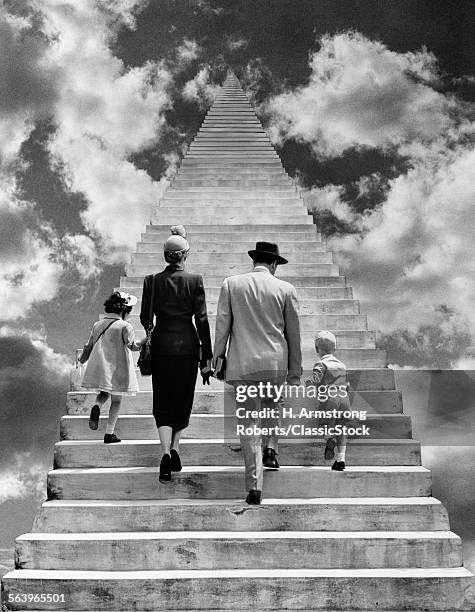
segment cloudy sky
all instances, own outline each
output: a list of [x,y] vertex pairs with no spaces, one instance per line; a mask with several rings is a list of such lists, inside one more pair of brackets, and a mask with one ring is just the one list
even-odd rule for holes
[[[235,72],[251,98],[290,174],[297,178],[310,208],[338,257],[393,364],[406,367],[469,368],[474,364],[474,204],[475,192],[474,105],[475,99],[473,1],[423,0],[214,1],[202,0],[148,2],[144,0],[12,0],[0,3],[0,295],[5,296],[0,316],[0,442],[3,451],[0,466],[0,509],[9,530],[28,530],[39,473],[50,463],[74,348],[82,346],[105,298],[117,281],[178,161],[199,126],[229,65]],[[6,529],[0,535],[0,547],[9,537]]]

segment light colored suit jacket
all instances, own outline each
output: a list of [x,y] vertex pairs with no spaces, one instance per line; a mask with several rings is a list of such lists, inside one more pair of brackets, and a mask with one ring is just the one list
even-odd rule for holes
[[[300,328],[298,314],[298,302],[295,288],[289,283],[275,277],[265,267],[257,266],[252,272],[226,278],[223,283],[218,301],[214,349],[214,359],[227,354],[226,381],[243,380],[257,381],[269,379],[283,381],[288,376],[302,376],[302,362]],[[229,340],[229,346],[226,354],[226,346]]]

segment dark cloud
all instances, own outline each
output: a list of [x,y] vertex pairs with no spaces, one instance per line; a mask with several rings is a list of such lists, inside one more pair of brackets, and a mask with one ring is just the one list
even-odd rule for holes
[[33,109],[38,112],[49,114],[51,110],[51,106],[56,97],[55,73],[40,66],[42,57],[47,46],[47,42],[36,28],[26,28],[19,33],[8,23],[3,20],[0,12],[0,84],[0,111],[4,113],[14,113],[25,110],[29,111]]
[[3,468],[8,467],[14,460],[16,454],[30,452],[41,458],[51,456],[52,447],[58,436],[59,417],[64,413],[65,396],[68,386],[67,366],[62,370],[58,368],[60,357],[51,355],[52,351],[48,351],[40,345],[35,345],[31,339],[26,336],[5,335],[0,337],[0,445],[2,449],[1,462]]

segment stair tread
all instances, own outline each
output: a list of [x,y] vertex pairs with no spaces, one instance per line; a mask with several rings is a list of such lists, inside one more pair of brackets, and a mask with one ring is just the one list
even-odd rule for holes
[[220,540],[227,539],[239,540],[276,539],[321,539],[325,540],[334,538],[343,539],[421,539],[460,540],[459,536],[449,530],[445,531],[241,531],[237,532],[229,531],[203,531],[185,530],[183,531],[160,531],[108,532],[52,533],[43,533],[39,532],[23,534],[16,539],[20,541],[43,541],[104,540],[143,540],[162,539],[166,540],[183,539],[201,539],[205,540],[212,539]]
[[364,578],[406,578],[411,577],[430,578],[453,577],[472,577],[472,573],[463,566],[452,568],[382,568],[360,569],[235,569],[191,570],[145,570],[117,571],[65,570],[38,570],[30,569],[14,570],[6,574],[3,579],[10,579],[14,578],[27,579],[54,580],[60,578],[67,580],[84,580],[89,578],[95,580],[120,580],[149,579],[158,580],[162,579],[225,578],[243,577],[268,579],[277,578],[317,578],[321,577]]
[[[58,468],[49,471],[49,474],[65,475],[72,474],[86,474],[90,473],[101,474],[128,473],[140,474],[141,473],[149,473],[156,474],[158,468],[154,467],[146,467],[136,466],[134,467],[119,467],[71,468]],[[338,476],[347,476],[359,473],[409,473],[407,472],[429,474],[430,470],[421,466],[373,466],[347,466],[344,472],[339,473]],[[184,466],[181,472],[177,473],[176,478],[183,477],[187,474],[205,473],[235,472],[240,473],[244,473],[244,466],[209,466],[197,465],[195,466]],[[304,466],[283,466],[279,469],[279,473],[306,472],[328,472],[330,468],[327,466]]]

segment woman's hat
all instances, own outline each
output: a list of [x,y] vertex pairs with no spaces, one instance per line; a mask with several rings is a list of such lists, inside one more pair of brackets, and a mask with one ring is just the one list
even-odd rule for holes
[[276,260],[277,264],[287,264],[289,261],[279,255],[279,249],[277,244],[266,242],[257,242],[254,250],[248,251],[249,256],[254,260],[258,260],[259,255],[274,256]]
[[190,246],[186,238],[186,231],[183,225],[171,226],[171,236],[167,240],[164,245],[164,252],[169,251],[169,252],[184,251],[189,250]]

